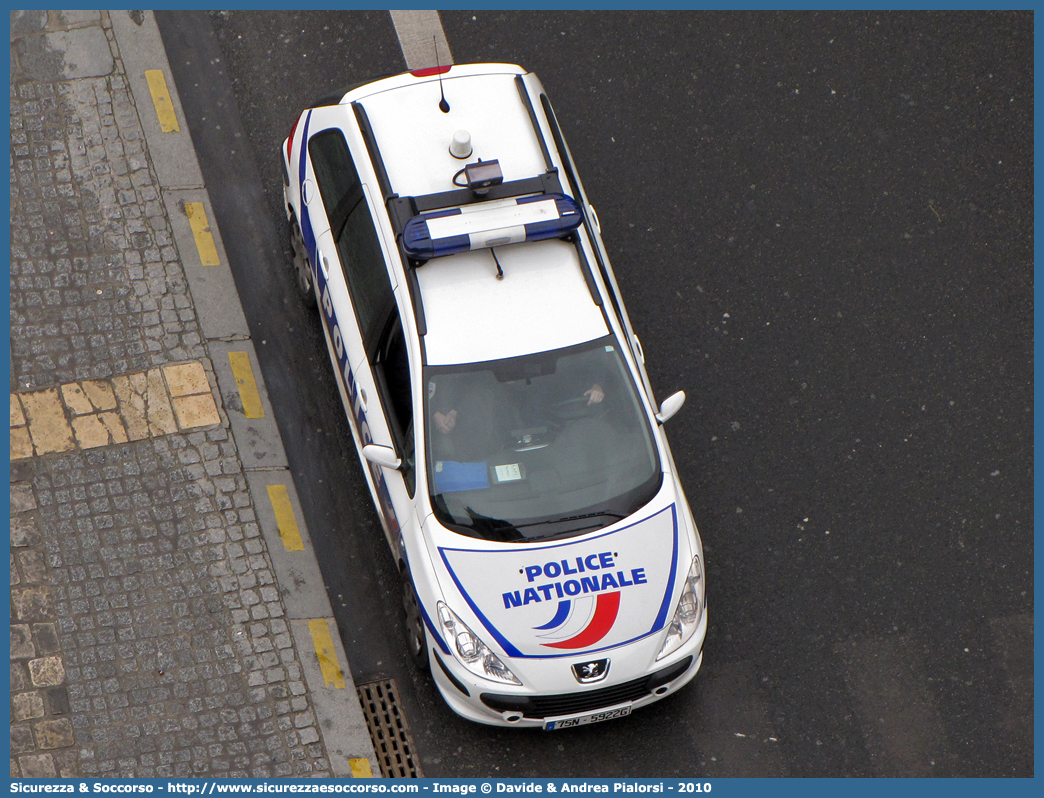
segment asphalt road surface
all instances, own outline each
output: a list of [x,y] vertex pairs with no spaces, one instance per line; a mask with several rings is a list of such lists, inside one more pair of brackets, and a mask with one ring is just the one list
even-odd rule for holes
[[535,70],[548,90],[594,205],[659,397],[684,388],[689,402],[666,429],[706,548],[710,622],[703,671],[687,689],[625,720],[559,733],[500,730],[463,722],[442,704],[431,682],[408,666],[395,570],[367,495],[318,326],[294,292],[282,203],[278,146],[309,101],[406,67],[387,12],[157,13],[171,64],[258,352],[356,682],[395,678],[425,776],[1032,776],[1032,617],[1033,19],[1026,13],[445,12],[441,18],[455,62],[507,61]]

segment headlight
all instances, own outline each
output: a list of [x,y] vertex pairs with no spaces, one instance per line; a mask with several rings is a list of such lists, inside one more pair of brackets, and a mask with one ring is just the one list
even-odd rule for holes
[[522,684],[503,663],[453,612],[444,602],[439,601],[437,606],[439,619],[443,633],[453,649],[458,661],[471,672],[480,677],[503,683],[518,685]]
[[694,558],[680,596],[674,617],[669,627],[661,649],[656,659],[659,660],[676,650],[691,637],[699,624],[703,614],[705,597],[702,567],[698,556]]

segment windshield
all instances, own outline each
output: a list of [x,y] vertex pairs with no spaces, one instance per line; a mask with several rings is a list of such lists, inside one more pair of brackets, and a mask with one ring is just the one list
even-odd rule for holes
[[486,363],[426,368],[428,481],[434,513],[445,526],[472,536],[504,541],[567,536],[601,528],[629,515],[651,499],[659,488],[662,475],[648,421],[614,336],[559,350]]

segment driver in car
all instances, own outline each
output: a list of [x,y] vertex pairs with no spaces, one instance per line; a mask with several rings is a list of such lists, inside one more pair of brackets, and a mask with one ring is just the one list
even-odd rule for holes
[[599,349],[561,358],[549,373],[511,381],[508,385],[501,385],[490,370],[437,375],[427,383],[431,425],[438,434],[431,435],[436,456],[446,460],[465,461],[486,460],[495,450],[498,429],[541,425],[559,416],[558,409],[565,405],[593,407],[605,401],[605,353]]
[[432,425],[440,434],[431,436],[436,456],[441,459],[465,462],[484,460],[493,452],[494,444],[496,402],[494,398],[496,382],[488,371],[453,375],[442,375],[429,381],[428,391]]
[[601,403],[605,396],[604,391],[600,384],[596,383],[583,393],[583,396],[588,397],[587,405],[590,406],[596,404]]

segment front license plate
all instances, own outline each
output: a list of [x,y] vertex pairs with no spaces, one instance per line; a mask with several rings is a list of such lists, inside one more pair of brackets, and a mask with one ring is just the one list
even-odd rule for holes
[[605,710],[580,716],[550,719],[545,719],[544,730],[557,730],[585,725],[627,716],[631,713],[631,705]]

